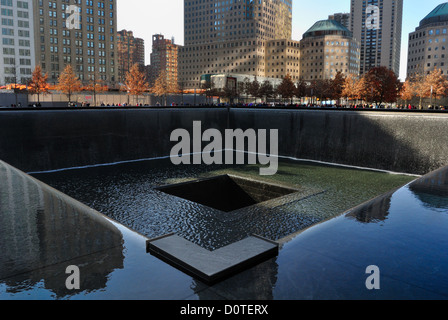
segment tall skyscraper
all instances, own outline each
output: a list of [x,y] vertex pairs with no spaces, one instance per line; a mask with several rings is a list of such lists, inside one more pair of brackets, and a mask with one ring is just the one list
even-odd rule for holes
[[184,0],[184,45],[180,54],[180,70],[179,74],[181,85],[186,88],[199,88],[201,75],[230,73],[245,74],[263,77],[265,73],[265,49],[266,41],[278,39],[290,40],[292,31],[292,0],[199,0],[195,1]]
[[0,85],[12,84],[13,83],[26,85],[30,78],[35,65],[33,9],[33,0],[2,0],[0,3],[1,27],[2,32],[0,46]]
[[413,33],[409,33],[407,77],[423,76],[435,69],[440,69],[444,75],[448,75],[448,24],[448,3],[443,3],[438,6],[420,21],[419,25]]
[[360,74],[366,74],[372,67],[384,66],[392,70],[398,75],[400,70],[400,58],[402,27],[403,5],[403,0],[351,0],[351,20],[350,25],[353,36],[361,42],[360,58],[361,62]]
[[48,74],[48,82],[57,83],[60,74],[67,64],[71,64],[75,72],[85,85],[92,80],[102,80],[109,86],[116,86],[118,81],[118,66],[116,54],[116,36],[117,32],[116,25],[116,0],[33,0],[34,6],[34,19],[36,64],[41,65],[43,72]]
[[117,49],[118,71],[118,76],[121,83],[125,82],[127,72],[131,69],[133,65],[137,63],[141,66],[142,70],[145,66],[145,55],[144,40],[140,38],[134,37],[133,31],[122,30],[117,33]]

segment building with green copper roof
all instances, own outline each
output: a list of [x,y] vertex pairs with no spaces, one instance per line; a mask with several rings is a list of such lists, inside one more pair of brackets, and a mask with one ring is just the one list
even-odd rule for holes
[[439,5],[432,11],[423,19],[422,19],[420,23],[420,27],[423,27],[429,24],[435,23],[444,22],[448,21],[448,2]]
[[440,69],[444,75],[448,75],[448,2],[439,5],[421,20],[418,27],[416,27],[415,31],[409,34],[407,74],[408,78],[425,75],[436,69]]
[[309,29],[304,33],[303,38],[314,37],[318,36],[331,35],[341,35],[343,36],[352,37],[352,32],[336,20],[332,20],[322,20],[318,21]]
[[303,34],[303,38],[300,42],[300,79],[307,81],[311,81],[333,79],[339,72],[347,76],[351,74],[358,77],[360,65],[360,57],[359,53],[360,47],[359,41],[353,37],[353,33],[336,20],[329,19],[318,21],[309,29]]

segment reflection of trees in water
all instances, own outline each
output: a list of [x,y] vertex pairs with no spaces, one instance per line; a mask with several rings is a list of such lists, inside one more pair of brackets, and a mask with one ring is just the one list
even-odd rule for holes
[[60,297],[73,293],[66,289],[65,282],[69,275],[65,273],[66,267],[70,265],[77,265],[80,269],[81,290],[94,290],[104,288],[106,284],[108,275],[117,268],[123,268],[123,241],[121,233],[113,224],[95,212],[70,198],[39,183],[11,167],[0,164],[0,181],[4,181],[7,188],[0,191],[0,242],[3,253],[0,257],[0,282],[6,284],[8,293],[16,293],[24,291],[32,291],[37,288],[46,288]]

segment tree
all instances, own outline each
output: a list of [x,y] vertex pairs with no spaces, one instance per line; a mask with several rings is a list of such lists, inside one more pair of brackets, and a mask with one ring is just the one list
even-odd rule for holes
[[253,81],[249,83],[247,88],[248,94],[256,99],[259,97],[260,97],[260,84],[257,79],[256,76]]
[[342,94],[345,81],[345,77],[342,72],[338,71],[335,76],[334,79],[331,80],[330,97],[333,100],[337,100],[338,102],[337,104],[339,104],[339,98],[340,100],[342,98]]
[[415,95],[415,91],[414,84],[409,80],[411,79],[407,79],[403,84],[400,91],[400,98],[405,101],[405,103],[406,105],[408,100],[409,102]]
[[422,109],[422,100],[427,94],[430,90],[427,89],[426,76],[421,73],[417,73],[419,74],[415,74],[411,80],[412,84],[412,88],[414,93],[418,98],[419,96],[419,109]]
[[282,96],[283,99],[292,99],[294,96],[296,88],[289,74],[287,74],[277,88],[277,93]]
[[352,100],[359,99],[358,84],[358,80],[354,75],[350,74],[345,78],[342,88],[341,96],[346,98],[348,100]]
[[101,79],[97,79],[93,78],[94,79],[91,79],[86,87],[87,90],[92,92],[94,96],[94,104],[96,107],[96,95],[97,93],[107,91],[107,87],[106,87]]
[[319,79],[314,81],[313,81],[312,85],[313,89],[313,95],[316,97],[321,101],[327,100],[332,98],[332,80],[326,79]]
[[237,91],[238,101],[240,102],[241,95],[244,94],[245,94],[245,83],[242,81],[238,81],[237,86]]
[[[161,70],[159,74],[154,82],[153,87],[149,88],[149,92],[159,97],[164,97],[164,103],[167,104],[167,95],[170,93],[183,93],[183,88],[181,92],[181,90],[177,80],[169,78],[165,70]],[[211,81],[210,83],[202,87],[206,89],[208,85],[211,89],[213,85]]]
[[40,94],[48,94],[49,92],[49,86],[47,82],[48,76],[48,74],[42,74],[42,70],[40,66],[38,64],[32,74],[32,77],[29,83],[29,89],[28,87],[29,92],[33,94],[37,94],[38,99],[38,103],[40,103]]
[[201,87],[204,91],[205,97],[206,97],[206,101],[211,100],[209,101],[213,102],[213,97],[218,96],[219,96],[220,93],[218,89],[216,87],[215,89],[214,83],[212,79],[211,79],[208,81],[204,82],[201,86]]
[[446,96],[448,88],[448,81],[440,69],[435,69],[427,75],[425,79],[425,84],[424,86],[426,90],[425,96],[431,98],[431,104],[432,102],[432,97],[436,100],[442,96]]
[[81,90],[81,86],[82,86],[81,82],[74,72],[72,67],[71,65],[67,65],[64,70],[60,75],[58,80],[58,84],[56,86],[56,90],[63,92],[68,98],[70,104],[71,102],[71,98],[72,94]]
[[168,85],[166,79],[166,73],[163,71],[159,73],[159,74],[154,82],[153,86],[149,89],[150,92],[158,97],[163,97],[165,98],[162,104],[166,104],[166,96],[168,92]]
[[386,67],[381,66],[370,69],[368,73],[364,75],[365,82],[366,88],[365,86],[368,101],[376,103],[378,106],[385,102],[390,103],[396,102],[398,95],[400,87],[400,82],[398,78],[394,72]]
[[242,86],[243,90],[242,92],[246,95],[246,99],[250,94],[250,91],[251,83],[250,79],[247,77],[245,77],[242,83],[243,83]]
[[363,76],[356,82],[355,89],[355,95],[357,100],[360,100],[366,102],[369,96],[370,89],[365,76]]
[[139,94],[140,95],[149,89],[149,85],[146,78],[145,74],[140,70],[140,65],[136,62],[127,73],[125,83],[125,87],[129,95],[133,95],[137,97],[137,101],[138,99]]
[[296,84],[295,92],[295,96],[300,99],[304,97],[306,97],[308,91],[308,87],[307,83],[303,80],[299,80]]
[[267,99],[273,96],[275,92],[274,89],[274,88],[271,82],[267,80],[264,80],[260,86],[259,91],[259,96],[261,97],[265,97],[266,102],[267,100]]
[[234,99],[237,95],[236,88],[229,85],[226,85],[219,94],[219,96],[223,97],[227,99],[232,103],[233,97]]

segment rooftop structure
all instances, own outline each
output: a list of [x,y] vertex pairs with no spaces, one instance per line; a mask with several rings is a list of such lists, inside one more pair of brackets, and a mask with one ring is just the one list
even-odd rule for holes
[[447,3],[443,3],[439,5],[432,11],[423,19],[422,19],[420,23],[420,27],[423,27],[429,24],[448,21],[448,1]]

